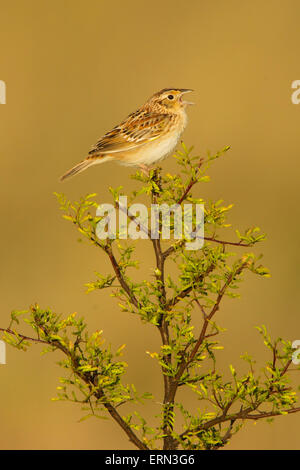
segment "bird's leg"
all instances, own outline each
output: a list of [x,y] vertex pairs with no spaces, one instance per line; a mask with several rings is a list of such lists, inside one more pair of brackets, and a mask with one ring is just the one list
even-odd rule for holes
[[144,173],[148,178],[150,175],[150,170],[151,168],[143,164],[139,164],[139,167],[142,173]]

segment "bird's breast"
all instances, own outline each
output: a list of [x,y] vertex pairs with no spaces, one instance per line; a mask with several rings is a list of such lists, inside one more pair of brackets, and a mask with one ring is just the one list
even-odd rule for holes
[[163,135],[144,145],[126,153],[122,159],[122,163],[129,165],[151,165],[163,159],[170,153],[174,150],[183,131],[186,125],[186,115],[184,115]]

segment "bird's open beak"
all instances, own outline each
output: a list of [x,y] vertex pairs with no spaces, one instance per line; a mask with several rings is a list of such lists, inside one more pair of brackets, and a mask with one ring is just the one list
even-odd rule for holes
[[[193,89],[181,89],[181,95],[194,91]],[[180,99],[183,104],[188,105],[194,105],[195,103],[188,101],[185,100],[183,101],[181,96],[181,99]]]

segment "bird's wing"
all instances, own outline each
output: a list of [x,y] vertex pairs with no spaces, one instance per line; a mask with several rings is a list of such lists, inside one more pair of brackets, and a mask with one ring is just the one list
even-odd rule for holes
[[111,131],[104,135],[92,148],[88,155],[92,155],[114,153],[126,151],[142,146],[151,141],[160,137],[169,124],[171,119],[169,114],[158,114],[138,111],[130,115],[129,115],[127,119],[117,126]]

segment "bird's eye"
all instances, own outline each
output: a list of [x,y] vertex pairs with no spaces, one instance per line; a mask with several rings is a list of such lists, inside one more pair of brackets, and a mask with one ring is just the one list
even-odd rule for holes
[[170,94],[169,96],[168,94],[168,98],[169,100],[173,100],[174,99],[174,95]]

